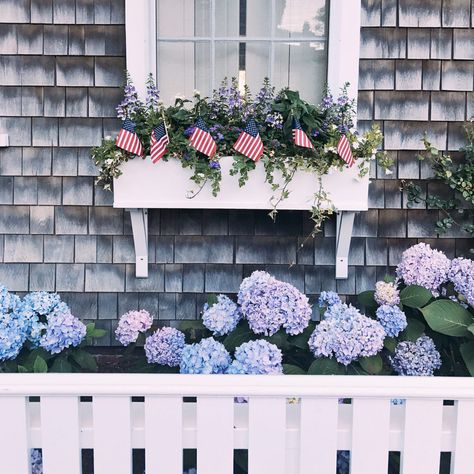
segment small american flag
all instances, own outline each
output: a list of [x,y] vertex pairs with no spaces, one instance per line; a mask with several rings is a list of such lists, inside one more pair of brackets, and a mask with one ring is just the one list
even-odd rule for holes
[[353,166],[355,164],[355,160],[352,154],[352,153],[349,141],[345,135],[341,135],[341,137],[338,143],[337,147],[337,151],[341,158],[346,162],[349,167]]
[[246,124],[245,128],[240,134],[237,140],[233,146],[234,150],[253,160],[254,161],[258,161],[262,155],[264,150],[263,144],[261,139],[254,119],[249,119]]
[[155,163],[164,156],[167,150],[167,144],[169,143],[169,139],[166,127],[164,123],[162,123],[156,127],[152,131],[150,141],[150,150],[151,162]]
[[196,121],[194,130],[190,137],[190,144],[197,150],[201,152],[209,157],[212,157],[216,151],[216,144],[203,120],[200,116]]
[[294,144],[301,147],[311,148],[312,149],[314,148],[308,137],[304,131],[303,131],[301,126],[298,120],[294,118],[293,123],[293,127],[292,131]]
[[123,123],[119,134],[115,142],[116,146],[129,152],[135,155],[143,156],[144,150],[142,145],[135,131],[135,123],[130,120],[131,119],[126,118]]

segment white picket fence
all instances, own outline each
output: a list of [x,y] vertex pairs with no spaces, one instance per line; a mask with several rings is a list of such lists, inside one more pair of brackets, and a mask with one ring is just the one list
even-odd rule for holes
[[[44,474],[81,474],[81,449],[93,449],[94,474],[132,474],[132,448],[145,449],[146,474],[183,474],[183,449],[197,449],[197,474],[229,474],[233,472],[234,449],[248,449],[248,473],[253,474],[335,474],[337,450],[351,451],[351,474],[383,474],[387,472],[389,450],[401,452],[401,474],[439,474],[440,452],[451,452],[451,474],[473,474],[474,466],[471,453],[474,436],[474,378],[373,377],[353,376],[228,376],[128,374],[1,374],[0,379],[0,474],[29,474],[29,452],[31,448],[42,448]],[[406,399],[405,404],[395,406],[390,402],[392,398]],[[247,397],[248,403],[236,403],[233,397]],[[351,399],[350,403],[339,403],[340,398]],[[183,400],[183,397],[197,397],[195,401]]]

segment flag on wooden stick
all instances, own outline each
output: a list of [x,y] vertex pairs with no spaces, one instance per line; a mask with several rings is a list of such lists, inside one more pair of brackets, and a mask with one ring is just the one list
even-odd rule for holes
[[294,144],[298,146],[312,149],[314,148],[308,137],[304,131],[303,131],[299,121],[295,118],[293,121],[293,126],[292,131]]
[[341,158],[346,162],[349,167],[351,167],[355,164],[355,160],[352,154],[352,153],[349,141],[345,135],[341,135],[341,137],[337,145],[337,151]]
[[237,140],[233,146],[234,150],[253,160],[254,161],[258,161],[262,155],[264,150],[263,143],[261,139],[254,119],[249,119],[244,130],[242,131]]
[[138,136],[135,131],[135,123],[130,120],[131,119],[126,118],[123,123],[119,134],[115,142],[116,146],[133,154],[139,156],[143,156],[144,150]]
[[167,150],[167,144],[169,143],[169,139],[166,127],[163,122],[152,130],[150,141],[150,151],[151,161],[154,163],[158,162],[164,155]]
[[210,133],[202,118],[198,117],[196,121],[194,129],[190,137],[190,143],[195,149],[208,156],[208,157],[212,157],[216,151],[216,143]]

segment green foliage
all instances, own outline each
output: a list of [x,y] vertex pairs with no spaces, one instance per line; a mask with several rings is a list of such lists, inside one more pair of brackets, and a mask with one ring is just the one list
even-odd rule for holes
[[306,371],[299,367],[295,365],[289,364],[283,364],[283,373],[286,375],[306,375]]
[[400,339],[409,341],[414,342],[425,332],[426,327],[422,322],[417,319],[413,318],[407,318],[407,326],[403,332],[399,335]]
[[314,360],[307,372],[308,375],[344,375],[346,372],[345,367],[337,362],[335,359],[329,358],[321,358]]
[[362,358],[358,361],[360,365],[364,371],[371,375],[376,375],[381,373],[383,368],[383,362],[381,357],[378,353],[377,355],[369,357]]
[[432,295],[430,291],[423,287],[416,285],[409,285],[401,290],[400,295],[400,300],[403,305],[412,308],[420,308],[424,306],[432,299]]
[[456,302],[449,300],[440,299],[433,302],[427,306],[420,309],[422,313],[431,329],[435,331],[448,336],[461,337],[465,337],[470,335],[468,328],[474,321],[473,317],[469,311]]
[[474,341],[470,341],[464,343],[460,345],[460,352],[462,356],[464,362],[468,371],[471,376],[474,376]]

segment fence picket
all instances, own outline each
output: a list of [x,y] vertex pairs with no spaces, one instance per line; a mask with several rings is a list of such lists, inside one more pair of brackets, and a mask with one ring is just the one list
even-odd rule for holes
[[284,474],[286,461],[285,456],[286,430],[286,399],[282,397],[252,397],[249,401],[249,437],[248,470],[249,474],[261,474],[266,472],[274,474]]
[[94,474],[132,474],[131,424],[131,398],[127,396],[93,396],[93,403],[94,447]]
[[80,474],[82,470],[81,463],[81,456],[79,440],[79,397],[61,397],[47,396],[41,398],[41,417],[42,451],[43,463],[44,471],[48,474],[64,474],[66,465],[68,474]]
[[197,403],[197,471],[201,474],[233,474],[234,425],[234,408],[233,397],[217,398],[219,397],[199,397]]
[[337,440],[338,404],[338,398],[302,398],[301,403],[300,436],[300,474],[332,474],[336,473]]
[[26,400],[24,396],[8,396],[2,397],[0,405],[0,472],[7,474],[28,474],[30,470],[29,462],[30,458],[28,442]]
[[405,419],[403,445],[401,456],[401,474],[439,474],[441,440],[442,416],[443,402],[439,399],[407,399],[405,409]]
[[182,397],[176,396],[150,396],[145,398],[145,444],[146,472],[150,472],[153,474],[182,474],[183,470],[183,402]]
[[456,402],[456,420],[454,438],[454,451],[451,458],[451,474],[472,474],[472,441],[474,437],[474,400],[462,400]]
[[352,442],[350,462],[351,466],[350,470],[351,474],[378,474],[387,472],[388,468],[389,438],[390,412],[390,399],[365,399],[355,398],[352,402],[353,407],[352,428]]

